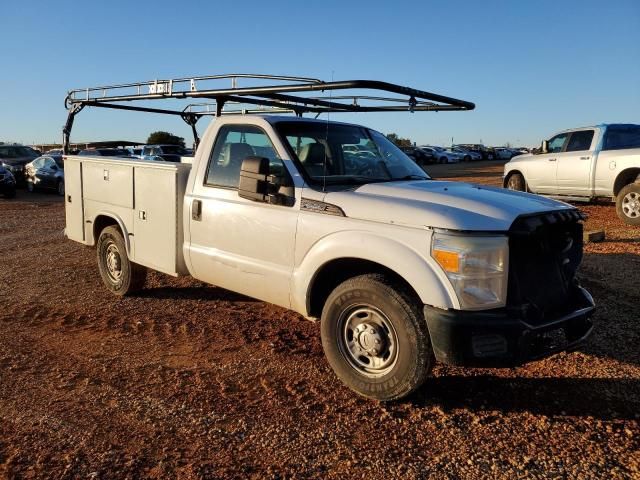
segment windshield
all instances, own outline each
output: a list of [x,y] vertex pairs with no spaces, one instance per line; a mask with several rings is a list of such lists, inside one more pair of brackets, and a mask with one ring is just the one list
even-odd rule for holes
[[428,175],[405,154],[382,134],[365,128],[356,126],[314,122],[278,122],[274,127],[286,141],[310,180],[315,183],[339,184],[344,183],[348,184],[355,183],[361,184],[385,181],[417,179],[429,179]]

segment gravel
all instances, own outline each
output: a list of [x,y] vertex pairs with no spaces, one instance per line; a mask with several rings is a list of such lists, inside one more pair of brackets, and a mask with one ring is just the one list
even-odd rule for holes
[[[598,302],[595,333],[580,351],[562,354],[515,369],[496,370],[437,367],[422,389],[404,401],[384,405],[357,397],[337,380],[322,355],[318,325],[294,313],[192,280],[150,273],[144,292],[129,298],[113,298],[102,285],[96,267],[94,250],[63,239],[64,208],[56,196],[19,194],[15,201],[0,200],[0,242],[3,247],[0,274],[0,478],[368,478],[462,478],[640,478],[640,326],[637,313],[639,301],[640,229],[623,226],[609,204],[580,206],[589,216],[585,227],[607,231],[604,242],[587,244],[580,277]],[[435,176],[500,185],[501,164],[485,162],[475,164],[435,166],[427,169]]]

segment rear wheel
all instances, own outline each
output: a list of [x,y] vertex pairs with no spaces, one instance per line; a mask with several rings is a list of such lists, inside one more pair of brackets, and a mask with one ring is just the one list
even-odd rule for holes
[[144,284],[146,276],[146,268],[132,262],[128,258],[125,244],[120,230],[114,226],[108,226],[100,234],[97,246],[97,257],[100,274],[104,284],[113,293],[120,296],[129,294],[141,289]]
[[507,183],[507,189],[517,191],[523,191],[523,192],[527,190],[526,183],[524,177],[519,173],[514,173],[509,176]]
[[323,348],[329,363],[338,377],[351,389],[363,396],[382,401],[399,399],[409,394],[422,384],[432,368],[434,359],[426,323],[422,313],[420,300],[400,286],[393,283],[383,275],[372,274],[355,277],[340,284],[329,296],[323,309],[321,321],[321,333]]
[[619,218],[628,225],[640,225],[640,183],[633,183],[625,186],[618,194],[616,200],[616,211]]

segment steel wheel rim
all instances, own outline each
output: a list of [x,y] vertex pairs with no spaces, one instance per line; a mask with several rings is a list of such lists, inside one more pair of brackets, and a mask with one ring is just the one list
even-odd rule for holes
[[622,201],[622,209],[625,215],[630,218],[636,218],[640,217],[640,195],[635,192],[628,192],[624,197]]
[[122,275],[122,263],[119,251],[115,243],[111,242],[107,245],[105,253],[105,261],[107,269],[107,273],[111,281],[115,283],[119,282]]
[[517,191],[519,190],[516,185],[516,178],[515,176],[511,176],[513,177],[509,178],[508,185],[507,184],[508,189],[512,190]]
[[384,313],[369,305],[356,305],[351,307],[342,314],[338,322],[339,330],[338,346],[342,354],[349,364],[362,375],[371,378],[383,376],[395,366],[398,356],[398,339],[397,334],[392,324]]

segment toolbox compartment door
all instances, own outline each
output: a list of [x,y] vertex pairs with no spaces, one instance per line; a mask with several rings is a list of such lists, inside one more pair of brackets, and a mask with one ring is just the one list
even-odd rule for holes
[[174,169],[163,169],[136,167],[134,176],[135,188],[134,230],[135,248],[135,262],[165,273],[173,275],[178,275],[178,257],[181,246],[178,242],[179,219],[178,210],[179,206],[177,182],[178,172]]
[[84,242],[84,218],[83,199],[82,176],[82,163],[74,160],[65,160],[65,218],[66,220],[65,233],[69,239],[80,242]]

